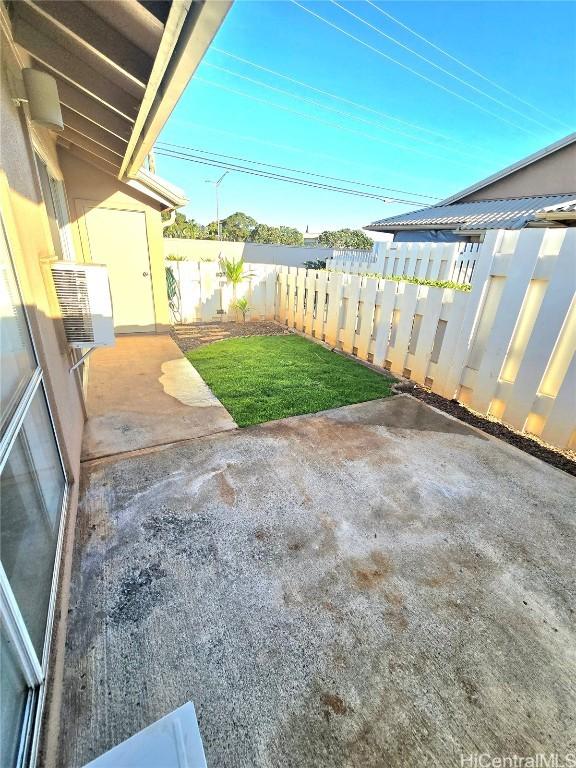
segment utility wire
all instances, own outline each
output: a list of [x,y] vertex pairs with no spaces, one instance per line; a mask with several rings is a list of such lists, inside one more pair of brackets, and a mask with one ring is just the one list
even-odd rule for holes
[[526,133],[534,135],[539,135],[534,131],[515,123],[500,115],[491,111],[474,101],[426,76],[409,66],[388,55],[379,49],[369,44],[303,5],[296,0],[289,0],[295,5],[316,18],[384,58],[394,63],[425,81],[467,103],[499,120],[520,130]]
[[544,110],[532,104],[475,69],[453,55],[413,29],[388,12],[384,10],[370,0],[365,1],[392,21],[456,63],[499,90],[528,107],[546,116],[566,129],[572,127],[552,115],[550,115]]
[[328,191],[366,198],[375,199],[384,202],[392,202],[401,204],[422,206],[422,201],[418,201],[387,196],[325,184],[262,170],[252,169],[218,160],[212,160],[187,153],[170,150],[158,149],[157,154],[161,156],[170,157],[208,166],[216,167],[236,172],[268,178],[272,180],[280,181]]
[[[259,64],[236,55],[215,46],[211,46],[211,50],[260,70],[318,93],[360,109],[399,123],[407,127],[438,137],[451,143],[461,144],[469,148],[472,146],[467,142],[464,142],[442,133],[402,119],[388,113],[367,106],[330,92],[319,88]],[[478,148],[486,153],[486,149]]]
[[193,147],[174,144],[167,142],[157,142],[157,146],[161,148],[190,151],[200,153],[204,155],[214,156],[228,160],[236,160],[241,162],[248,163],[311,176],[368,188],[376,189],[435,200],[440,200],[440,198],[428,195],[400,189],[392,188],[344,178],[331,176],[315,172],[258,161],[242,157],[212,152]]
[[497,98],[492,96],[480,88],[477,87],[414,50],[400,41],[381,30],[353,12],[335,0],[330,0],[331,3],[379,34],[396,45],[407,51],[421,60],[476,92],[489,99],[501,106],[519,115],[525,119],[529,120],[548,130],[550,127],[539,120],[509,105]]
[[451,151],[466,157],[476,158],[475,154],[463,151],[451,146],[439,147],[436,142],[417,136],[412,136],[399,129],[387,127],[381,123],[343,111],[329,105],[325,105],[318,101],[268,84],[264,82],[236,72],[225,67],[205,62],[204,66],[221,71],[259,86],[334,113],[347,118],[361,122],[379,129],[395,133],[412,141],[420,142],[431,146],[436,149],[442,149],[447,151]]
[[356,134],[375,142],[395,147],[403,151],[409,152],[460,165],[467,165],[462,161],[446,156],[435,155],[415,148],[407,147],[395,143],[382,138],[377,137],[354,128],[335,123],[313,115],[261,98],[208,79],[196,76],[194,82],[201,82],[209,85],[273,107],[297,115],[306,119],[324,124],[336,129]]
[[[342,156],[337,156],[313,150],[280,143],[257,138],[253,135],[248,135],[226,130],[196,122],[174,118],[173,122],[188,127],[207,129],[212,133],[217,133],[237,139],[292,152],[296,152],[308,156],[312,155],[316,158],[324,158],[342,164],[352,166],[356,171],[360,168],[374,172],[374,166],[370,166],[346,158]],[[403,178],[409,178],[415,182],[420,180],[413,177],[407,177],[405,173],[400,174],[392,169],[387,169],[387,173],[392,173],[397,176],[401,174]]]

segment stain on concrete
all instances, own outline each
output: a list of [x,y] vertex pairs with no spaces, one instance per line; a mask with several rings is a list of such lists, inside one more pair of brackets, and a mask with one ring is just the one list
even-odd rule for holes
[[337,715],[345,715],[348,711],[348,707],[341,697],[335,694],[329,693],[323,693],[320,697],[320,701],[324,708],[325,715],[329,716],[330,712]]
[[127,574],[119,584],[117,601],[110,612],[110,618],[115,623],[127,622],[138,623],[151,614],[153,607],[162,598],[162,592],[157,589],[156,582],[160,579],[165,578],[167,574],[166,570],[160,566],[159,561],[140,569],[137,573]]
[[236,499],[236,493],[234,489],[224,472],[223,472],[218,475],[219,493],[222,501],[229,506],[234,506]]
[[370,555],[368,559],[361,564],[356,563],[352,564],[352,572],[355,585],[358,589],[364,590],[373,588],[389,577],[394,571],[393,565],[390,558],[387,554],[377,551],[373,551]]

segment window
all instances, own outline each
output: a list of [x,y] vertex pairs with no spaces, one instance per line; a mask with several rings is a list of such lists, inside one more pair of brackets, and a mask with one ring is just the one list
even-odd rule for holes
[[43,386],[43,373],[38,363],[20,294],[3,225],[0,220],[0,364],[2,371],[0,396],[0,615],[2,630],[0,638],[2,701],[0,711],[0,766],[12,768],[25,765],[34,735],[34,721],[38,692],[44,678],[56,578],[57,555],[67,488],[66,479]]
[[40,157],[36,154],[36,160],[44,202],[46,207],[55,256],[60,260],[74,261],[74,253],[69,228],[69,218],[64,186],[62,182],[51,176],[47,167]]

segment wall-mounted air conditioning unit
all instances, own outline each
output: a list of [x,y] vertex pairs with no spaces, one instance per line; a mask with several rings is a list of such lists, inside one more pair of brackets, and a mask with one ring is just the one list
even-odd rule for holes
[[102,265],[55,262],[51,267],[68,343],[75,348],[92,348],[106,346],[113,346],[115,342],[112,304],[107,267]]

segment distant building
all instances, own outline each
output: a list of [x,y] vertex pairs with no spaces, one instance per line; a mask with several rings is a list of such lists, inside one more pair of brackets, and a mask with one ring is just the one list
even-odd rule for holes
[[576,132],[557,142],[448,198],[435,205],[400,215],[376,221],[366,227],[367,232],[383,232],[393,234],[394,241],[413,242],[481,242],[487,229],[521,229],[527,227],[563,227],[576,225]]
[[304,245],[310,247],[314,247],[319,245],[319,237],[321,234],[321,232],[314,232],[310,231],[308,225],[305,230],[306,231],[302,232],[304,240]]

